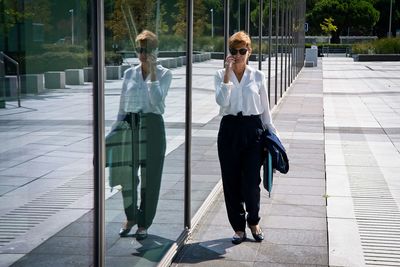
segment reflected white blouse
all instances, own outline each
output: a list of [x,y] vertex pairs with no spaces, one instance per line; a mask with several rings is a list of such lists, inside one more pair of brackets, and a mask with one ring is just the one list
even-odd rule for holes
[[236,115],[240,112],[247,116],[252,115],[260,115],[264,126],[277,135],[278,135],[277,131],[272,121],[268,98],[265,76],[264,73],[247,65],[240,83],[232,70],[229,74],[230,82],[228,83],[223,83],[224,77],[225,69],[217,70],[215,77],[216,101],[220,107],[220,115]]
[[124,73],[124,75],[118,115],[118,120],[122,120],[125,116],[125,114],[130,112],[135,113],[143,112],[144,113],[148,113],[163,114],[165,110],[165,101],[172,79],[172,74],[170,70],[165,68],[160,65],[157,65],[156,70],[157,81],[150,81],[150,75],[148,75],[146,79],[143,79],[141,64],[139,65],[128,69]]

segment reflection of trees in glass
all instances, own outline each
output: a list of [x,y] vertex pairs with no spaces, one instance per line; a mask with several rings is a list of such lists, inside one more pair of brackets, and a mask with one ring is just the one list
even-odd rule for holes
[[37,23],[43,23],[46,31],[51,31],[52,27],[49,22],[51,17],[51,13],[50,9],[51,5],[49,0],[22,1],[8,0],[0,0],[0,5],[4,10],[4,20],[1,25],[6,32],[7,32],[18,23],[22,23],[27,20]]
[[[107,30],[111,33],[113,43],[122,43],[126,42],[130,39],[129,34],[131,34],[128,27],[132,28],[133,24],[135,29],[133,32],[139,32],[144,29],[148,29],[155,32],[157,28],[161,34],[172,35],[185,36],[186,28],[186,0],[149,0],[145,2],[141,0],[105,0],[105,6],[106,20],[105,25]],[[221,4],[218,0],[194,0],[194,36],[198,37],[204,34],[205,30],[210,27],[210,20],[209,7],[215,10],[220,10]],[[157,15],[157,1],[160,1],[159,17]],[[160,23],[157,27],[156,23]]]
[[135,34],[145,29],[155,31],[156,25],[156,1],[154,0],[145,1],[139,0],[115,0],[111,1],[109,0],[104,4],[107,6],[111,6],[110,10],[106,10],[106,16],[105,25],[106,29],[110,31],[112,36],[113,42],[119,42],[133,38],[136,36],[129,36],[129,34]]
[[30,19],[34,22],[37,23],[42,23],[44,27],[44,31],[47,32],[51,32],[53,28],[52,24],[50,23],[51,13],[51,7],[52,5],[49,0],[36,0],[34,1],[27,1],[26,0],[24,10],[25,8],[25,13],[28,17]]

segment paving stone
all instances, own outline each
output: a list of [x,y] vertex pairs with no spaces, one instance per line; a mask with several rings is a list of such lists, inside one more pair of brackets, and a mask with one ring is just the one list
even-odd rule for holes
[[257,253],[257,262],[271,262],[285,264],[312,264],[328,266],[328,252],[327,247],[309,246],[300,246],[284,245],[280,245],[269,243],[269,244],[261,246]]
[[294,205],[280,204],[274,203],[274,204],[268,207],[267,211],[269,216],[281,216],[300,217],[304,216],[309,217],[314,217],[325,218],[326,216],[326,207],[324,206],[310,205],[305,206],[301,205]]

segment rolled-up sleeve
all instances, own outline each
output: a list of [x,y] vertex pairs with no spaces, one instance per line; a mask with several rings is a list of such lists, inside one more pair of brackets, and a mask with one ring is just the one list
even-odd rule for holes
[[231,87],[233,86],[232,82],[226,83],[224,83],[222,79],[223,74],[224,73],[219,71],[215,74],[214,85],[215,83],[216,100],[217,104],[221,106],[221,107],[225,107],[229,106],[231,93]]

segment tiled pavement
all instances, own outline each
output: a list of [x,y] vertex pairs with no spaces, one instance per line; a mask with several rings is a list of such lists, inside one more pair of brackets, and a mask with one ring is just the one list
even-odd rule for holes
[[355,62],[348,58],[323,58],[317,68],[304,68],[281,103],[274,111],[274,120],[289,154],[291,168],[288,174],[275,177],[272,198],[267,198],[267,192],[263,190],[261,214],[261,223],[266,235],[265,241],[260,244],[250,240],[234,247],[230,242],[232,231],[228,223],[222,194],[201,220],[190,241],[174,261],[174,266],[340,266],[400,266],[399,222],[400,160],[400,64],[396,62]]
[[[174,261],[174,266],[359,266],[400,266],[399,226],[400,151],[400,64],[395,62],[354,62],[348,58],[323,58],[317,68],[304,68],[280,104],[274,108],[274,120],[289,153],[291,168],[288,174],[275,176],[273,194],[269,200],[266,190],[262,189],[262,226],[266,234],[266,240],[261,244],[249,241],[237,246],[230,243],[232,232],[228,223],[222,196],[218,196],[199,223],[189,243]],[[219,177],[215,144],[219,118],[214,116],[217,112],[214,101],[209,76],[219,65],[219,61],[199,64],[198,79],[194,85],[195,90],[193,140],[193,214],[209,192],[218,183]],[[168,205],[181,196],[181,179],[172,163],[177,164],[180,172],[183,158],[182,133],[183,112],[182,91],[178,77],[184,77],[183,68],[174,71],[176,86],[169,94],[170,109],[166,116],[170,147],[167,159],[172,165],[167,171],[164,196],[167,200],[159,209],[172,208]],[[64,263],[80,263],[72,266],[87,266],[87,256],[68,254],[68,247],[81,245],[85,252],[90,244],[85,239],[90,231],[90,213],[66,228],[33,251],[29,256],[36,255],[37,265],[27,262],[31,266],[69,266]],[[131,239],[117,239],[115,234],[122,220],[119,201],[116,194],[108,203],[109,213],[107,231],[107,237],[114,240],[109,247],[112,253],[119,253],[117,258],[108,257],[107,266],[123,266],[137,262],[140,266],[154,265],[157,259],[151,253],[166,247],[147,243],[138,244]],[[67,145],[59,151],[52,152],[51,156],[64,155],[74,159],[79,156],[89,160],[83,153],[86,136],[80,136],[76,142],[73,136],[61,141],[77,144],[71,150]],[[121,85],[112,83],[108,91],[106,119],[109,125],[113,118],[117,101],[116,91]],[[183,227],[179,218],[177,228],[153,237],[159,244],[169,244],[175,232]],[[71,171],[67,166],[48,177],[46,186],[56,186],[58,179]],[[46,262],[46,251],[57,250],[57,246],[65,252],[59,255],[60,262]],[[39,130],[47,125],[25,125],[26,132],[33,130],[35,140],[42,140]],[[79,109],[82,98],[76,96],[77,106],[65,108],[71,113],[90,114]],[[21,173],[27,179],[38,174],[39,169],[31,173]],[[11,162],[1,161],[0,166],[3,172]],[[52,131],[65,128],[62,124],[51,125]],[[167,213],[160,213],[159,222],[169,218]],[[62,98],[53,98],[54,108],[59,105]],[[161,228],[155,225],[149,233],[159,233]],[[80,211],[75,204],[73,217],[78,216]],[[9,190],[13,185],[3,185],[1,190]],[[85,118],[81,118],[80,126],[85,127]],[[27,183],[18,178],[13,183]],[[14,266],[28,266],[21,261]],[[136,255],[139,261],[131,261]],[[77,243],[76,236],[83,238]],[[44,111],[39,117],[47,115]],[[45,149],[53,148],[48,144]],[[48,142],[57,140],[49,138]]]
[[266,234],[266,239],[261,243],[254,242],[248,229],[248,241],[236,246],[229,242],[233,232],[228,222],[222,193],[218,198],[199,224],[190,242],[179,255],[175,261],[174,266],[286,266],[317,265],[326,266],[328,262],[328,247],[326,213],[324,149],[323,129],[324,125],[323,116],[322,68],[304,69],[273,113],[274,122],[290,157],[290,172],[285,175],[275,174],[272,197],[268,199],[268,192],[262,188],[261,210],[260,215],[262,219],[260,223]]

